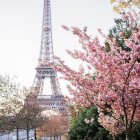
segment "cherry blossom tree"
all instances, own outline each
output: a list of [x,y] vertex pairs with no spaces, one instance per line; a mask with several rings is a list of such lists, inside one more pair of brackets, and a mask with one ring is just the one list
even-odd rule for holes
[[84,65],[80,65],[79,70],[74,70],[65,64],[66,63],[56,56],[55,63],[50,64],[55,70],[60,72],[64,75],[64,79],[70,82],[68,88],[73,97],[71,100],[74,103],[78,104],[82,107],[89,107],[93,105],[93,104],[97,106],[99,114],[99,121],[103,127],[104,127],[113,135],[115,135],[124,132],[126,133],[126,140],[130,140],[132,132],[133,132],[140,122],[140,63],[137,61],[140,57],[140,22],[139,16],[135,13],[129,13],[125,14],[122,14],[122,19],[130,19],[129,27],[131,30],[137,20],[137,31],[132,30],[131,37],[123,41],[129,49],[130,47],[130,51],[126,51],[121,48],[116,46],[116,39],[111,39],[103,34],[101,30],[99,30],[100,33],[110,45],[110,51],[105,51],[105,47],[102,45],[97,37],[93,39],[88,34],[87,36],[86,30],[81,30],[75,27],[67,28],[69,27],[63,26],[64,30],[71,31],[75,35],[79,37],[79,41],[82,47],[82,50],[75,50],[73,51],[67,50],[68,54],[72,56],[75,60],[76,59],[82,60]]

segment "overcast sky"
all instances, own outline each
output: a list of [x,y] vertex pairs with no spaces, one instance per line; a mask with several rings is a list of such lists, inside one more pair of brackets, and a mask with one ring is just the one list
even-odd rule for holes
[[[43,9],[43,0],[0,0],[0,74],[16,75],[18,77],[20,84],[28,87],[31,86],[35,75],[35,67],[37,66],[37,62],[39,54],[41,38],[41,32]],[[100,28],[105,32],[113,26],[114,22],[115,14],[112,10],[112,8],[109,2],[111,0],[51,0],[52,18],[53,33],[54,51],[55,55],[61,56],[65,61],[71,65],[73,64],[73,60],[66,56],[65,49],[76,49],[78,45],[78,39],[70,33],[65,31],[61,27],[61,25],[76,26],[82,28],[87,25],[88,31],[92,36],[97,36],[97,29]],[[65,87],[61,84],[62,91]]]

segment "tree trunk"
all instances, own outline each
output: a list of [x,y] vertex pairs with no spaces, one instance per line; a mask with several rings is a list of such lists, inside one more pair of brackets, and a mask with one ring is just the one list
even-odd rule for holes
[[126,140],[132,140],[132,133],[130,131],[126,131]]
[[27,128],[26,132],[27,136],[27,140],[29,140],[29,127],[27,123]]
[[37,140],[37,138],[36,127],[34,130],[34,136],[35,140]]
[[112,139],[115,140],[115,136],[112,136]]
[[19,140],[19,130],[17,126],[16,129],[16,139]]

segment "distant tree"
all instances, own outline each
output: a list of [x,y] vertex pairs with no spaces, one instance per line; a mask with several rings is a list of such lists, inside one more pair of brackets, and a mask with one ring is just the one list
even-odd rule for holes
[[22,109],[20,112],[20,115],[22,119],[22,128],[25,129],[27,133],[26,132],[27,136],[27,140],[29,140],[29,132],[30,130],[34,130],[35,134],[35,140],[37,139],[36,136],[36,131],[37,127],[38,127],[43,124],[44,120],[43,116],[41,116],[41,114],[43,110],[37,103],[38,102],[32,102],[28,100],[26,100]]
[[50,115],[47,120],[46,123],[45,123],[40,127],[38,129],[38,137],[41,137],[46,135],[50,137],[51,138],[57,139],[59,136],[61,139],[61,136],[66,134],[67,133],[68,125],[68,120],[60,114],[56,115]]
[[1,132],[6,133],[10,133],[8,132],[15,131],[16,129],[17,136],[17,140],[19,140],[19,138],[18,133],[21,126],[21,119],[19,115],[19,113],[23,106],[25,97],[25,89],[20,89],[18,83],[17,85],[14,78],[11,78],[7,76],[0,76],[0,94],[1,98],[0,103],[0,126]]
[[1,120],[1,125],[2,125],[6,126],[4,128],[5,132],[8,131],[8,132],[15,131],[16,131],[16,134],[17,140],[19,140],[19,131],[21,128],[21,124],[22,120],[20,115],[19,114],[19,108],[20,110],[23,105],[22,103],[16,100],[11,100],[10,102],[6,102],[3,104],[4,110],[3,118],[2,116],[0,117],[4,119],[3,120],[2,122]]
[[[9,133],[16,130],[17,140],[19,140],[19,131],[25,129],[27,133],[27,140],[29,140],[29,132],[31,129],[34,130],[35,133],[36,131],[36,128],[43,124],[44,119],[41,115],[41,112],[44,110],[38,105],[37,101],[29,100],[27,100],[32,98],[27,98],[31,95],[30,94],[29,90],[25,89],[26,88],[21,89],[17,83],[16,85],[16,82],[14,78],[11,78],[7,76],[0,76],[0,94],[1,98],[0,103],[0,129],[1,133]],[[36,133],[35,134],[35,140],[37,139],[36,137]]]

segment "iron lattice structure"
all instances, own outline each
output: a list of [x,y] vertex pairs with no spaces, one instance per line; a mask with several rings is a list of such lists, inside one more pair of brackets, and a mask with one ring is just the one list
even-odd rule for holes
[[[64,101],[64,96],[62,95],[59,83],[57,76],[57,74],[51,67],[47,65],[49,61],[50,62],[53,62],[54,60],[53,44],[52,35],[52,28],[51,15],[51,11],[50,0],[44,0],[43,20],[42,25],[42,32],[41,43],[40,52],[39,56],[38,65],[36,69],[36,73],[32,88],[33,90],[33,98],[36,99],[40,106],[44,107],[48,109],[52,109],[56,110],[60,112],[66,112],[66,104]],[[52,94],[50,95],[42,95],[44,84],[45,79],[49,79],[51,87]]]

